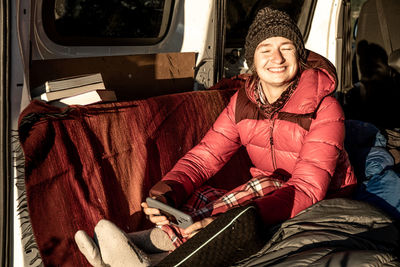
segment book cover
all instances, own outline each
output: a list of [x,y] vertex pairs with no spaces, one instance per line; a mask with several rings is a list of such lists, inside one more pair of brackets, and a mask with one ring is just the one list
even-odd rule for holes
[[67,77],[63,78],[54,80],[47,81],[42,85],[31,90],[31,96],[38,96],[46,92],[51,92],[68,89],[73,88],[82,87],[87,85],[96,84],[102,84],[102,88],[104,85],[101,73],[96,73],[94,74],[89,74]]
[[94,83],[96,84],[91,84],[83,86],[67,89],[43,93],[38,96],[34,97],[34,99],[42,100],[47,102],[77,95],[88,92],[96,90],[105,90],[104,84],[100,83]]
[[69,97],[64,98],[50,102],[53,105],[61,107],[71,105],[86,105],[100,102],[105,101],[115,101],[117,100],[115,92],[112,90],[93,90],[95,91],[90,91],[85,93]]

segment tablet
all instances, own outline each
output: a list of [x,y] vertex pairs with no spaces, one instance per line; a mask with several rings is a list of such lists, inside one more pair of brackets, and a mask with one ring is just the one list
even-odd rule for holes
[[192,224],[193,224],[193,220],[190,215],[187,214],[162,202],[157,200],[150,197],[146,198],[146,203],[147,203],[149,207],[159,209],[162,215],[166,216],[170,223],[175,225],[181,228],[186,228]]

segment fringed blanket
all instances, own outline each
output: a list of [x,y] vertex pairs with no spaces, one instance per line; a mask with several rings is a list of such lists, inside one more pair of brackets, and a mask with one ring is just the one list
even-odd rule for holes
[[[74,106],[67,109],[60,109],[35,100],[21,113],[19,127],[19,138],[25,157],[25,181],[27,200],[33,231],[43,262],[47,266],[84,266],[88,263],[79,252],[72,237],[79,228],[86,231],[93,236],[93,228],[100,219],[106,218],[114,222],[125,231],[130,232],[150,227],[141,211],[140,204],[148,194],[149,189],[167,172],[172,168],[176,161],[198,142],[210,127],[218,115],[227,104],[234,90],[209,90],[156,97],[144,100],[116,103],[100,104],[83,107]],[[243,151],[236,155],[212,180],[214,186],[229,190],[249,179],[248,169],[250,162]],[[223,181],[221,177],[231,178]]]

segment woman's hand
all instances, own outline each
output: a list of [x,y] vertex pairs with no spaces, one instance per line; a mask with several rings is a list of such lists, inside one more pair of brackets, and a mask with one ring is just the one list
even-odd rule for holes
[[213,221],[215,220],[215,217],[208,217],[200,221],[198,221],[194,223],[185,229],[184,228],[183,233],[184,237],[189,238],[191,238],[192,237],[202,229],[204,228]]
[[141,205],[142,209],[143,207],[143,212],[144,212],[150,221],[158,226],[166,225],[170,223],[166,216],[162,215],[161,214],[159,209],[154,208],[150,208],[146,202],[142,202]]

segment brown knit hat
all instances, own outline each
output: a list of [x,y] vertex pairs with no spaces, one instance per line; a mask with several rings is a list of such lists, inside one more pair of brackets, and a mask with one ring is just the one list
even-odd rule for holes
[[306,61],[306,52],[303,40],[302,35],[296,23],[285,13],[281,11],[266,7],[259,10],[255,18],[250,26],[246,37],[245,46],[245,58],[249,67],[252,67],[255,50],[259,43],[270,37],[278,37],[276,36],[284,37],[290,40],[294,43],[300,59],[304,62]]

